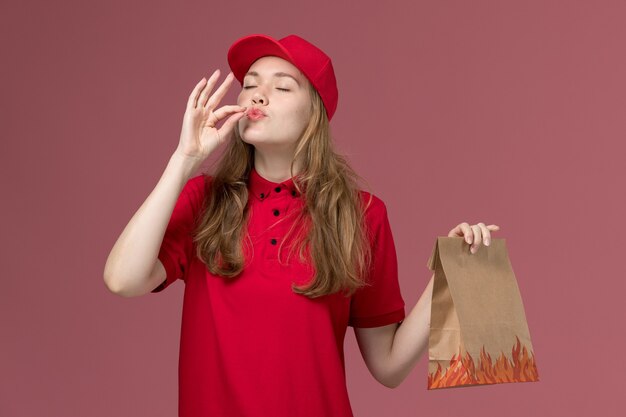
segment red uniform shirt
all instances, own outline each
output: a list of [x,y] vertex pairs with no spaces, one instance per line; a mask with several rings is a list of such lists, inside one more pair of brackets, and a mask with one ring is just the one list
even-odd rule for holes
[[[232,279],[212,275],[196,255],[190,234],[194,218],[198,216],[205,190],[204,183],[212,178],[203,174],[190,179],[181,192],[166,231],[158,257],[167,271],[167,280],[152,292],[158,292],[180,278],[185,283],[179,361],[179,417],[294,417],[319,416],[352,417],[346,384],[343,348],[346,327],[377,327],[401,321],[405,316],[405,304],[400,292],[394,243],[384,203],[376,195],[366,213],[373,247],[372,285],[359,289],[350,299],[341,292],[315,299],[293,293],[291,283],[304,284],[312,277],[313,267],[299,262],[297,253],[284,265],[277,259],[280,242],[303,205],[303,199],[297,192],[291,179],[278,183],[263,178],[253,168],[248,184],[249,189],[250,219],[248,229],[253,251],[246,251],[246,267],[240,275]],[[280,259],[285,262],[287,251],[283,246]],[[369,193],[361,191],[362,198],[369,198]]]

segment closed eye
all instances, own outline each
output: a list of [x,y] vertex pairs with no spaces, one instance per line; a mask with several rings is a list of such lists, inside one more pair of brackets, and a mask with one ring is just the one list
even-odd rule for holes
[[[257,86],[252,85],[250,86],[244,86],[243,89],[248,89],[256,87]],[[277,87],[278,90],[283,91],[292,91],[289,89],[283,88],[279,88]]]

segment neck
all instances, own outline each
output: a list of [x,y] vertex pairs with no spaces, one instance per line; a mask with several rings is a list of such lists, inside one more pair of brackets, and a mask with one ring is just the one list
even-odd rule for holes
[[[270,181],[279,183],[292,177],[290,168],[293,157],[293,151],[277,152],[274,150],[271,151],[255,149],[254,154],[254,166],[257,172],[264,178]],[[299,174],[301,167],[299,161],[294,162],[294,176]]]

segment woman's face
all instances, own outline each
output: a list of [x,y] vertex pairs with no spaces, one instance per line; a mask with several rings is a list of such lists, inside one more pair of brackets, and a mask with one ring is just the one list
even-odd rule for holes
[[244,78],[242,89],[237,100],[238,105],[260,109],[266,115],[257,119],[243,116],[238,122],[239,133],[243,141],[253,145],[266,144],[294,146],[308,123],[311,112],[311,99],[309,91],[308,80],[296,67],[289,62],[281,58],[273,56],[266,56],[257,60],[252,64]]

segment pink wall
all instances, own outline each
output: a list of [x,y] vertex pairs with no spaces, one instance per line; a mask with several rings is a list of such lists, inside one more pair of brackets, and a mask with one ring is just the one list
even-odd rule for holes
[[[178,283],[164,293],[132,299],[116,298],[105,289],[101,272],[115,239],[156,183],[177,144],[186,100],[195,83],[218,67],[227,74],[226,51],[232,40],[249,33],[266,33],[278,38],[294,32],[318,44],[333,57],[340,89],[339,107],[331,125],[339,148],[387,204],[398,251],[401,285],[409,313],[431,276],[425,265],[435,239],[462,221],[496,223],[502,228],[492,236],[506,239],[523,298],[539,370],[541,382],[434,391],[426,391],[426,356],[399,388],[390,391],[369,376],[350,328],[346,338],[347,377],[355,416],[561,416],[616,415],[624,413],[624,247],[624,166],[626,123],[626,5],[620,1],[541,1],[349,2],[84,2],[4,2],[2,9],[2,169],[2,290],[0,294],[0,415],[8,417],[45,416],[175,416],[177,407],[177,360],[183,284]],[[234,102],[234,88],[223,103]]]

